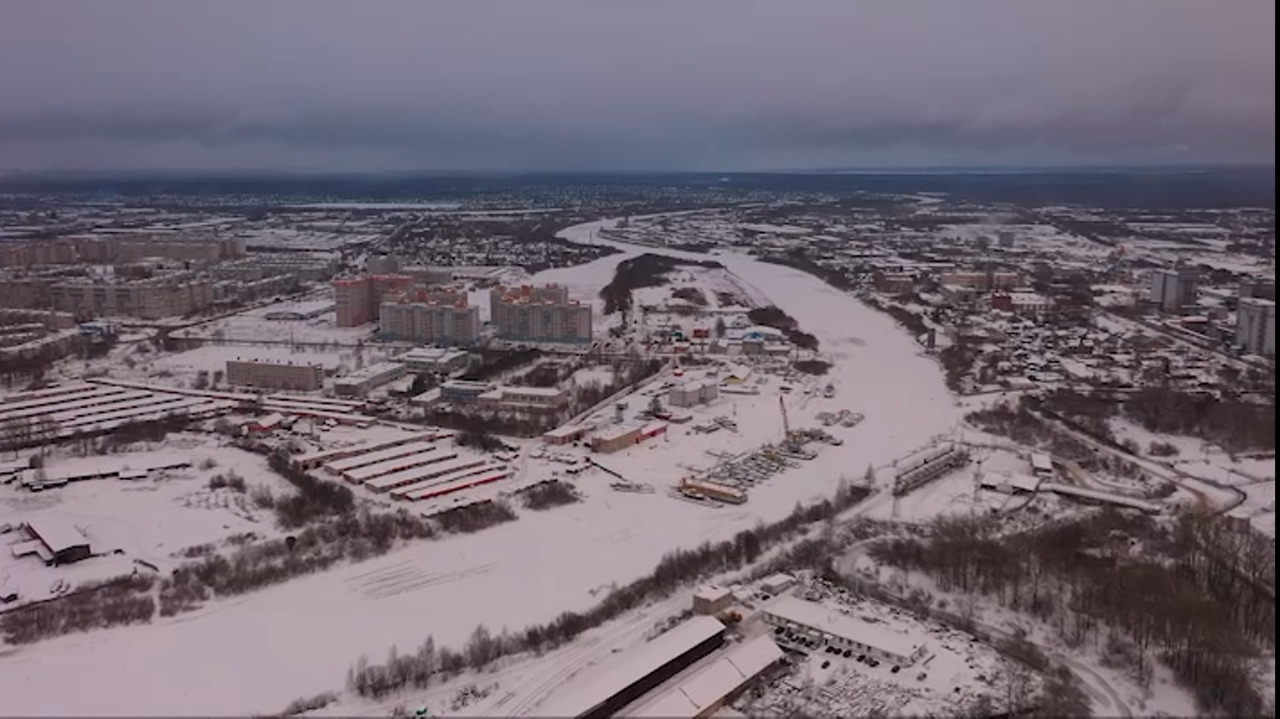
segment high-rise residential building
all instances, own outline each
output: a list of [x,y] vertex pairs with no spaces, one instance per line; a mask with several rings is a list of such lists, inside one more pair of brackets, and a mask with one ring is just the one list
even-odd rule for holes
[[497,287],[490,292],[491,317],[499,339],[530,342],[558,342],[575,343],[590,342],[592,335],[592,307],[569,299],[567,287],[552,284],[539,287],[526,285],[517,288]]
[[478,341],[480,326],[479,307],[469,306],[467,293],[459,291],[415,288],[410,290],[387,295],[379,306],[379,333],[381,338],[389,340],[411,341],[445,346],[470,345]]
[[333,282],[337,325],[341,327],[352,327],[371,323],[379,318],[379,308],[384,296],[412,289],[414,282],[408,275],[367,275],[361,277],[337,279]]
[[1237,309],[1236,344],[1244,349],[1247,353],[1266,356],[1275,356],[1275,305],[1274,301],[1258,298],[1240,298]]
[[1196,302],[1197,286],[1198,277],[1194,271],[1183,268],[1155,270],[1151,275],[1150,296],[1151,302],[1166,311],[1175,312]]

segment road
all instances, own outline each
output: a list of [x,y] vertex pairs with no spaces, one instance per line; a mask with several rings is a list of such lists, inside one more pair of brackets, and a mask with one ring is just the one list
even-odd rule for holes
[[[1151,474],[1172,483],[1196,497],[1199,504],[1217,514],[1226,514],[1247,500],[1247,494],[1233,486],[1223,484],[1185,472],[1170,464],[1158,463],[1110,446],[1085,433],[1070,427],[1061,422],[1036,413],[1040,419],[1066,434],[1098,451],[1134,464]],[[1195,484],[1205,485],[1232,494],[1234,500],[1221,504],[1215,504],[1204,490]]]

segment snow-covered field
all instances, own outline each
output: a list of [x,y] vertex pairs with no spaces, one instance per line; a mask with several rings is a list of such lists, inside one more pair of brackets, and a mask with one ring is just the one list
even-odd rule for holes
[[184,433],[150,449],[141,443],[132,447],[135,451],[88,457],[50,455],[43,470],[50,476],[89,471],[135,469],[186,460],[192,463],[190,468],[161,471],[144,480],[103,479],[82,481],[34,494],[10,485],[0,486],[0,525],[19,523],[44,516],[58,516],[85,532],[95,554],[122,551],[120,556],[103,556],[65,567],[46,567],[34,555],[15,559],[7,547],[19,538],[16,533],[0,535],[0,585],[18,592],[20,601],[47,598],[50,586],[63,579],[73,584],[130,573],[134,559],[143,560],[165,572],[185,560],[175,554],[191,546],[219,542],[233,534],[251,532],[264,537],[277,535],[272,514],[259,511],[245,494],[226,488],[211,490],[208,481],[215,475],[243,477],[247,488],[265,486],[278,494],[291,490],[285,481],[267,469],[264,458],[233,447],[220,447],[212,437]]
[[[523,512],[519,521],[471,535],[409,545],[376,559],[305,578],[153,624],[63,637],[0,654],[0,692],[7,712],[19,714],[239,714],[277,710],[293,698],[342,687],[347,667],[362,653],[379,659],[391,645],[415,646],[430,633],[440,644],[458,646],[478,623],[497,631],[549,620],[561,611],[589,607],[605,588],[641,576],[671,549],[729,536],[762,520],[781,518],[799,501],[832,493],[841,477],[859,478],[868,464],[882,465],[953,429],[960,416],[935,364],[889,319],[804,273],[726,253],[717,256],[747,289],[767,296],[822,342],[821,351],[837,362],[825,380],[836,383],[840,392],[830,403],[867,414],[861,426],[843,431],[844,446],[824,448],[817,459],[754,488],[748,505],[711,509],[658,496],[612,492],[603,477],[584,477],[580,484],[587,496],[582,503],[542,513]],[[577,298],[596,297],[619,261],[640,252],[623,244],[623,252],[582,266],[539,273],[535,282],[563,281]],[[681,445],[681,436],[658,445],[639,446],[601,460],[638,474],[650,471],[651,459]],[[760,423],[760,435],[777,433],[781,421],[773,408],[738,407],[738,422]],[[81,691],[62,691],[67,672],[84,678]],[[594,224],[565,230],[570,239],[585,239]],[[173,658],[180,650],[199,659],[175,665]],[[138,691],[137,677],[164,677]],[[703,456],[708,445],[701,442],[686,451]],[[212,370],[225,350],[201,365]],[[804,411],[816,412],[823,400],[816,400]]]

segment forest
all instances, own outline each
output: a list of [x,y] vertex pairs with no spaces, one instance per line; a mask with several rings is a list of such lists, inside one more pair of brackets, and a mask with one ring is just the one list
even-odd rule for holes
[[984,518],[939,518],[926,530],[927,538],[895,538],[874,545],[872,555],[884,564],[929,575],[943,591],[988,597],[1000,605],[1032,616],[1051,626],[1072,647],[1091,641],[1113,660],[1124,662],[1139,685],[1150,686],[1154,661],[1164,662],[1207,714],[1235,716],[1273,715],[1274,707],[1268,705],[1252,680],[1252,666],[1263,653],[1275,650],[1274,543],[1258,535],[1230,530],[1218,517],[1186,514],[1172,527],[1162,527],[1149,518],[1106,511],[1002,536],[998,522]]

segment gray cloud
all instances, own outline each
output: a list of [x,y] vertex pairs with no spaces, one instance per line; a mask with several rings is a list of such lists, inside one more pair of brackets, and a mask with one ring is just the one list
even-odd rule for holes
[[316,169],[754,169],[857,164],[911,164],[1169,161],[1274,161],[1274,5],[1260,0],[1128,0],[1124,3],[973,0],[963,3],[707,0],[633,3],[565,2],[327,2],[220,0],[214,3],[5,0],[0,6],[0,168],[249,167]]

